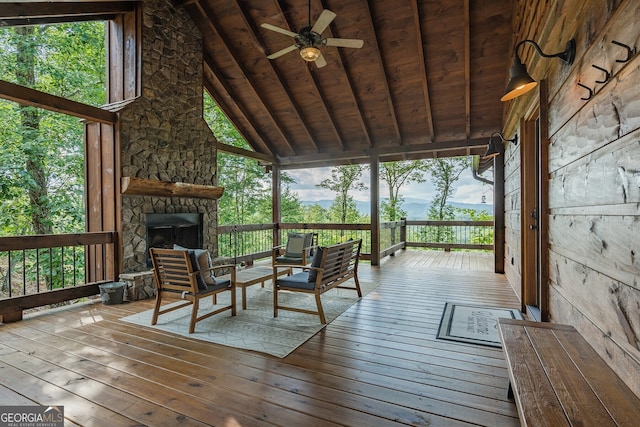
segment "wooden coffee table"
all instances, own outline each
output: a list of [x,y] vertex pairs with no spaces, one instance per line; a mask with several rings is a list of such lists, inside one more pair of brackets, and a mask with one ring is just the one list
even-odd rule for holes
[[[266,281],[271,280],[273,275],[273,268],[270,266],[254,266],[244,269],[236,271],[236,287],[242,288],[242,309],[246,310],[246,287],[260,283],[263,288]],[[291,275],[291,269],[282,269],[277,272],[278,276],[287,275]],[[230,274],[220,277],[226,279],[230,279]]]

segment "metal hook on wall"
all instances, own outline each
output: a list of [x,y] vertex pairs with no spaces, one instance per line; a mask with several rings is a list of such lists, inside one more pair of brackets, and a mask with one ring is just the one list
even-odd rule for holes
[[586,101],[592,98],[593,96],[593,90],[589,87],[579,82],[578,81],[578,86],[579,86],[589,91],[589,96],[585,98],[586,97],[581,97],[581,99]]
[[610,41],[616,45],[625,48],[627,51],[627,57],[624,59],[617,59],[616,62],[620,63],[624,63],[629,61],[636,53],[636,48],[633,48],[633,49],[629,46],[615,40]]
[[592,64],[592,67],[597,69],[605,73],[605,77],[604,80],[596,80],[596,83],[605,83],[610,79],[611,75],[611,73],[607,70],[606,69]]

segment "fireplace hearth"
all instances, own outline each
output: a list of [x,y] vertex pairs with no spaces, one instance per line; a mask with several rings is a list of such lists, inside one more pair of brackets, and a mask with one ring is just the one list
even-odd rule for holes
[[190,248],[202,248],[203,240],[203,227],[202,214],[194,213],[165,213],[161,214],[146,214],[147,245],[146,254],[147,267],[151,267],[151,262],[149,254],[149,248],[153,247],[158,248],[173,248],[174,244]]

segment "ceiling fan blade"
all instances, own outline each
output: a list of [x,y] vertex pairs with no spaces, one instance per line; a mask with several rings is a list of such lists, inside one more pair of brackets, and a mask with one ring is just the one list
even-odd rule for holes
[[292,37],[296,37],[298,34],[288,30],[266,23],[262,23],[260,26],[263,28],[276,32]]
[[350,48],[362,48],[365,41],[358,39],[354,39],[332,38],[326,38],[323,43],[327,46],[345,47]]
[[323,55],[322,54],[314,61],[317,68],[321,68],[327,65],[327,63]]
[[326,29],[336,16],[336,14],[328,9],[324,9],[311,29],[311,31],[320,34]]
[[297,49],[299,48],[295,44],[267,56],[268,59],[275,59],[288,53]]

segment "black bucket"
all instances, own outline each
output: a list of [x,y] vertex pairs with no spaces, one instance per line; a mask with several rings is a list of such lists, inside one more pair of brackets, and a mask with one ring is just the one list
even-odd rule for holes
[[108,305],[122,304],[124,295],[125,283],[121,282],[111,282],[113,283],[100,284],[99,286],[101,298],[103,304]]

